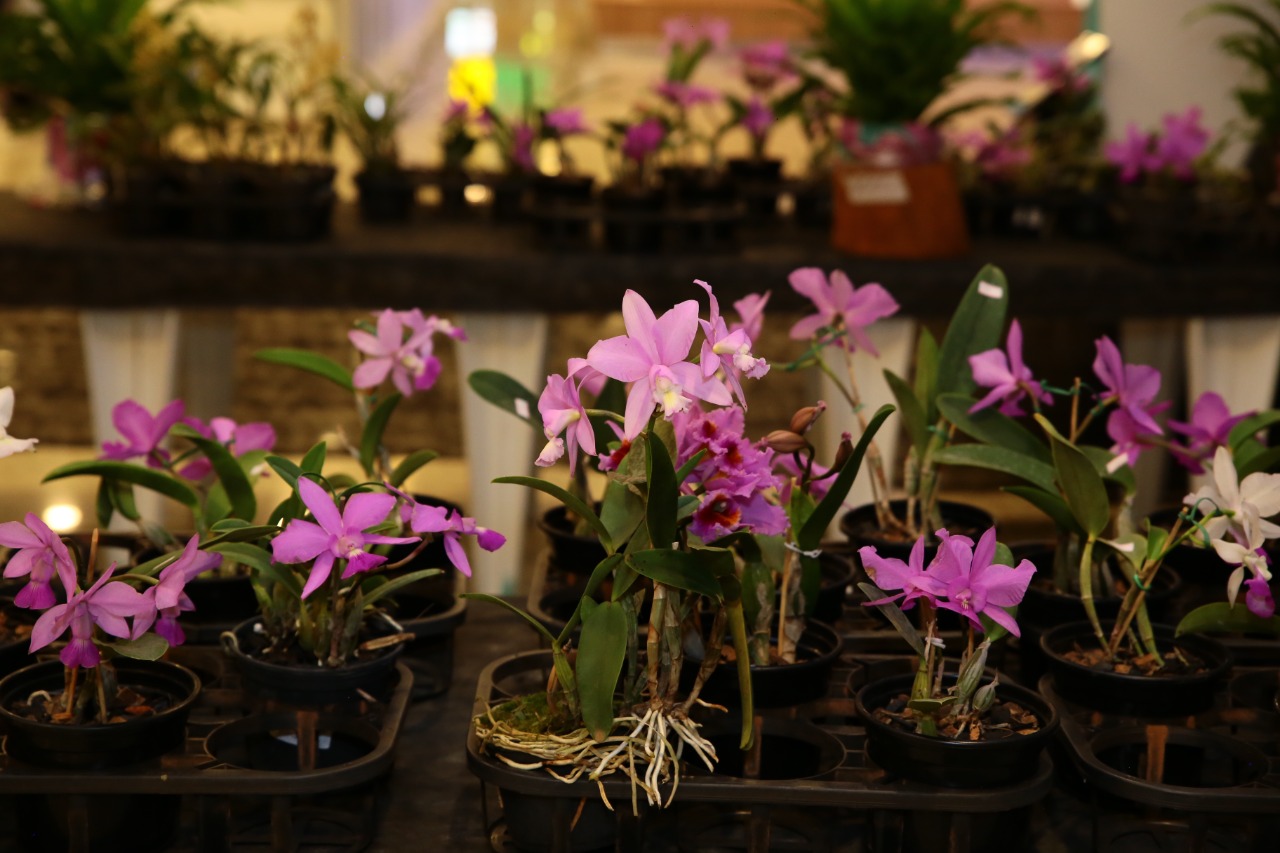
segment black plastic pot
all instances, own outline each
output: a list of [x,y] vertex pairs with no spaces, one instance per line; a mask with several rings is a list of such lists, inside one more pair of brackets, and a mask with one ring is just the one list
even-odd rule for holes
[[781,188],[781,178],[782,160],[770,158],[756,159],[729,159],[726,164],[729,177],[735,185],[736,192],[745,204],[747,215],[755,220],[766,221],[775,219],[778,215],[778,200]]
[[533,176],[525,173],[510,172],[492,177],[490,184],[491,198],[490,215],[494,222],[511,223],[524,220],[529,204],[533,182]]
[[[830,675],[843,647],[839,634],[830,625],[811,619],[807,624],[798,645],[796,663],[771,666],[752,665],[750,669],[754,707],[759,709],[797,706],[826,696]],[[739,690],[736,664],[721,662],[705,682],[701,695],[707,701],[728,706],[739,705]],[[680,678],[686,689],[692,685],[702,660],[687,656]]]
[[832,217],[832,179],[828,173],[813,179],[805,180],[795,185],[792,190],[793,206],[792,218],[797,225],[808,228],[826,228],[830,226]]
[[29,637],[19,637],[14,635],[14,629],[18,626],[31,626],[35,620],[35,613],[15,606],[10,597],[0,597],[0,621],[4,623],[6,640],[0,643],[0,677],[6,676],[30,663],[31,659],[28,649],[30,644]]
[[1156,263],[1178,263],[1191,260],[1195,253],[1196,203],[1190,187],[1184,187],[1181,191],[1159,194],[1123,187],[1113,205],[1112,212],[1121,249],[1135,258]]
[[658,189],[621,186],[612,186],[604,189],[600,197],[602,206],[604,226],[604,242],[607,249],[613,252],[624,253],[654,252],[661,249],[663,240],[663,229],[664,194]]
[[[315,664],[292,666],[266,661],[254,656],[254,648],[261,648],[261,620],[249,619],[222,635],[222,646],[240,673],[246,693],[264,700],[273,700],[304,708],[313,708],[333,705],[358,706],[363,700],[362,693],[374,696],[384,694],[395,679],[396,662],[404,647],[404,642],[371,653],[368,657],[350,661],[340,667],[326,667]],[[384,622],[370,636],[391,634],[395,629]]]
[[[1164,718],[1185,716],[1201,712],[1212,706],[1215,692],[1228,676],[1232,665],[1232,655],[1224,645],[1208,637],[1190,635],[1174,639],[1172,627],[1154,626],[1157,642],[1163,649],[1180,648],[1200,658],[1206,668],[1204,672],[1189,675],[1147,676],[1090,668],[1066,659],[1063,655],[1078,646],[1086,648],[1097,644],[1089,622],[1078,622],[1059,626],[1045,633],[1039,641],[1046,656],[1056,692],[1068,701],[1100,711],[1129,716]],[[1109,631],[1109,624],[1103,623],[1104,631]]]
[[572,248],[577,249],[585,248],[590,244],[592,223],[595,217],[595,208],[593,196],[594,179],[589,176],[575,175],[538,175],[533,181],[529,214],[534,224],[536,236],[540,243],[556,249]]
[[393,168],[373,170],[365,169],[356,175],[355,179],[359,192],[358,202],[361,219],[365,222],[377,224],[409,222],[415,205],[417,188],[417,178],[412,172]]
[[843,615],[844,606],[849,587],[854,581],[856,571],[852,553],[833,550],[825,543],[819,561],[822,575],[816,604],[812,614],[813,618],[828,624],[837,622]]
[[551,560],[554,567],[585,582],[593,570],[606,556],[605,550],[595,535],[575,534],[573,525],[569,520],[566,507],[558,506],[549,510],[537,519],[537,526],[547,538],[551,551]]
[[[874,546],[881,557],[907,560],[914,543],[885,539],[877,527],[875,505],[867,504],[850,510],[842,515],[840,522],[840,530],[847,538],[855,551],[864,546]],[[996,523],[987,511],[972,505],[944,500],[939,502],[944,527],[954,534],[968,535],[975,539]],[[933,558],[937,549],[937,540],[931,535],[926,538],[924,556],[926,566]],[[903,500],[890,501],[891,510],[901,518],[907,503]]]
[[1017,785],[1036,774],[1042,752],[1049,744],[1059,724],[1057,711],[1033,690],[1001,681],[996,691],[998,699],[1014,701],[1036,714],[1042,722],[1038,732],[995,740],[975,741],[954,741],[907,732],[874,719],[873,712],[898,695],[911,692],[914,673],[887,678],[867,684],[855,696],[855,706],[867,730],[867,752],[870,759],[892,776],[945,787],[986,788]]

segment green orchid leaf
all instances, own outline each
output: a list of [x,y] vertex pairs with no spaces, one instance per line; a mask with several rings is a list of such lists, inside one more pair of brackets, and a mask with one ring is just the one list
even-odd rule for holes
[[1042,415],[1035,415],[1036,419],[1051,439],[1055,474],[1063,495],[1074,516],[1089,537],[1098,537],[1106,527],[1110,518],[1110,506],[1105,486],[1092,461],[1074,445],[1061,436]]
[[493,479],[495,484],[511,484],[522,485],[548,494],[558,499],[571,511],[587,522],[597,533],[607,553],[613,553],[615,548],[607,530],[598,515],[582,499],[559,486],[539,478],[520,476],[509,476]]
[[524,421],[541,433],[542,425],[537,406],[538,396],[507,374],[492,370],[477,370],[468,375],[468,383],[472,390],[486,401]]
[[1280,469],[1280,447],[1274,447],[1255,453],[1242,464],[1237,463],[1237,475],[1241,479],[1258,472],[1273,473]]
[[1056,493],[1054,469],[1049,465],[1006,447],[982,444],[959,444],[934,451],[933,458],[939,464],[981,468],[1002,472],[1017,477],[1038,488]]
[[626,653],[628,635],[636,629],[629,622],[624,607],[620,602],[606,601],[595,606],[588,615],[584,615],[576,667],[581,714],[585,725],[597,742],[603,741],[612,728],[614,717],[614,696]]
[[704,448],[696,453],[675,471],[674,478],[677,485],[682,484],[690,475],[707,454],[707,450]]
[[921,454],[929,444],[931,436],[929,428],[932,424],[927,418],[926,412],[910,385],[901,377],[886,369],[883,375],[896,401],[899,413],[907,430],[913,447]]
[[1280,422],[1280,410],[1271,409],[1262,411],[1243,419],[1230,430],[1228,437],[1228,447],[1234,452],[1261,432]]
[[756,534],[745,531],[736,531],[706,544],[712,548],[733,549],[745,561],[761,561],[761,548]]
[[278,527],[270,525],[247,525],[242,527],[226,528],[210,531],[216,534],[206,541],[201,543],[201,547],[207,550],[212,546],[225,543],[252,542],[273,535],[279,531]]
[[1001,490],[1022,498],[1046,514],[1052,521],[1059,531],[1083,536],[1084,532],[1075,518],[1067,504],[1055,490],[1051,492],[1032,486],[1005,486]]
[[45,476],[42,481],[46,483],[63,478],[82,475],[103,477],[134,484],[169,497],[195,510],[199,510],[200,502],[195,491],[184,482],[175,477],[153,469],[125,462],[105,460],[88,460],[66,464],[56,468]]
[[1275,616],[1265,619],[1252,614],[1243,603],[1238,603],[1234,606],[1224,601],[1201,606],[1187,614],[1176,627],[1175,635],[1194,634],[1244,633],[1265,636],[1280,637],[1280,616]]
[[957,702],[960,698],[956,696],[946,696],[939,698],[915,698],[909,700],[908,707],[923,715],[931,717],[939,713],[948,706]]
[[703,595],[717,601],[721,594],[721,588],[716,578],[721,575],[734,572],[734,559],[731,551],[716,549],[695,549],[688,551],[664,549],[651,549],[628,554],[626,561],[636,572],[658,583]]
[[628,542],[645,518],[645,504],[642,498],[621,481],[611,479],[606,486],[601,508],[600,517],[612,542],[623,543]]
[[1100,477],[1105,481],[1112,482],[1120,486],[1126,495],[1136,494],[1137,486],[1134,470],[1127,464],[1121,464],[1111,470],[1117,455],[1102,447],[1087,445],[1077,445],[1078,450],[1088,458],[1093,464]]
[[937,422],[939,415],[936,403],[937,397],[938,357],[939,359],[938,344],[931,332],[921,328],[917,343],[915,364],[914,393],[916,398],[925,404],[924,420],[926,424],[933,424]]
[[181,437],[195,445],[211,464],[226,497],[229,513],[238,518],[252,520],[256,514],[257,506],[253,488],[240,463],[227,447],[217,440],[209,439],[187,426],[180,424],[174,427],[173,434]]
[[152,661],[160,659],[169,650],[169,643],[162,637],[154,633],[146,633],[136,639],[114,639],[110,641],[96,640],[96,644],[111,651],[118,656],[132,659]]
[[404,458],[392,471],[388,481],[393,487],[402,487],[406,480],[420,469],[438,457],[438,452],[423,449],[413,452]]
[[973,413],[968,411],[976,401],[970,397],[956,394],[939,395],[937,402],[941,416],[963,433],[987,445],[999,447],[1015,452],[1047,465],[1051,463],[1051,456],[1048,446],[1033,433],[1015,420],[990,407]]
[[106,479],[101,479],[96,495],[95,504],[95,514],[99,528],[105,528],[109,527],[115,512],[115,506],[113,501],[111,481]]
[[894,406],[884,405],[876,412],[826,494],[805,522],[796,538],[798,546],[804,550],[812,550],[817,548],[836,514],[840,510],[859,471],[868,447],[885,420],[895,411]]
[[646,477],[648,488],[646,520],[651,543],[659,548],[674,548],[678,540],[677,517],[678,483],[666,445],[652,431],[646,434],[647,464]]
[[381,447],[384,433],[390,418],[402,399],[402,395],[398,391],[390,394],[378,403],[365,423],[362,433],[359,454],[360,463],[367,475],[372,476],[375,471],[375,463]]
[[265,461],[268,466],[272,468],[291,489],[296,489],[297,479],[304,473],[302,468],[288,459],[280,456],[268,456]]
[[329,380],[350,393],[355,391],[350,371],[328,357],[304,350],[289,348],[265,348],[256,352],[254,357],[261,361],[293,367]]
[[[893,626],[917,654],[923,656],[925,652],[925,643],[923,638],[907,616],[895,603],[873,605],[890,621]],[[868,602],[882,600],[890,597],[888,593],[880,589],[872,583],[864,582],[859,582],[858,587],[862,591]]]
[[[444,574],[441,568],[427,568],[406,573],[384,582],[371,589],[363,589],[363,607],[368,608],[377,601],[392,595],[405,587],[422,580]],[[375,578],[380,578],[385,576],[374,575]]]
[[533,627],[536,631],[546,639],[553,649],[557,649],[556,638],[535,618],[520,608],[499,597],[484,593],[469,592],[461,594],[460,598],[473,600],[484,601],[498,606],[520,617]]
[[1146,561],[1156,561],[1163,552],[1167,544],[1169,532],[1163,528],[1148,524],[1148,534],[1146,538]]
[[[602,583],[622,565],[623,554],[616,553],[608,556],[594,568],[583,590],[574,612],[566,623],[557,640],[558,646],[565,646],[588,608],[596,603],[593,598]],[[618,601],[619,597],[612,599]]]
[[327,454],[327,446],[325,442],[319,442],[308,450],[301,461],[300,466],[300,470],[305,473],[320,474],[323,469]]
[[751,747],[754,736],[754,706],[750,665],[750,653],[741,599],[726,602],[726,610],[736,659],[735,663],[738,676],[739,692],[739,703],[741,707],[741,726],[740,749],[745,751]]
[[141,519],[141,515],[137,507],[133,487],[127,483],[112,479],[101,481],[108,486],[110,500],[113,507],[129,520],[136,522]]
[[986,265],[979,272],[966,291],[950,321],[939,348],[938,358],[937,393],[942,394],[949,393],[970,394],[975,387],[969,360],[970,356],[998,347],[1003,333],[1010,292],[1003,271],[992,265]]
[[1128,566],[1125,574],[1130,575],[1139,571],[1147,558],[1148,550],[1148,541],[1146,537],[1136,533],[1130,533],[1111,539],[1099,539],[1099,543],[1105,545],[1117,554]]

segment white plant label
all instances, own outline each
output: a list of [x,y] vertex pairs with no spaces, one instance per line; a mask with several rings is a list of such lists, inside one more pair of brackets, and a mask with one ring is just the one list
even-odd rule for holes
[[1128,460],[1126,455],[1122,454],[1114,457],[1107,464],[1106,469],[1109,474],[1113,474],[1122,467],[1127,464]]
[[1004,289],[999,285],[985,281],[980,281],[977,290],[980,295],[990,299],[1003,299]]
[[871,172],[861,172],[847,175],[843,183],[847,199],[852,204],[857,206],[870,205],[906,205],[910,200],[910,191],[903,173],[897,170]]
[[514,403],[515,412],[520,418],[527,419],[530,415],[530,410],[528,402],[522,398],[515,398]]

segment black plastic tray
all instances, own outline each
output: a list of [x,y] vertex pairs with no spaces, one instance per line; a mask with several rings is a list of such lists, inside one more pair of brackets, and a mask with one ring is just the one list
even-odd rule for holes
[[[1053,787],[1053,763],[1043,755],[1036,775],[1018,786],[996,789],[939,788],[889,777],[865,757],[865,730],[855,715],[852,696],[865,682],[911,670],[910,659],[898,657],[862,661],[846,653],[834,669],[827,698],[765,717],[767,734],[771,720],[781,727],[810,723],[835,743],[836,756],[829,769],[807,778],[785,780],[751,779],[703,772],[682,775],[675,799],[676,823],[689,806],[709,805],[722,819],[727,812],[755,822],[786,830],[784,814],[796,808],[809,813],[803,822],[824,821],[811,814],[813,809],[837,809],[848,833],[879,840],[872,845],[878,850],[902,850],[903,826],[933,820],[956,853],[983,846],[970,846],[969,825],[986,817],[1025,809],[1046,796]],[[597,783],[583,780],[568,785],[544,772],[515,770],[484,753],[473,728],[467,739],[467,765],[486,787],[486,803],[493,799],[488,788],[550,798],[571,804],[558,812],[560,820],[571,820],[578,802],[593,802],[599,797]],[[480,675],[474,714],[482,714],[492,702],[545,685],[552,658],[546,650],[511,655],[491,663]],[[662,846],[645,841],[645,824],[657,821],[659,835],[666,815],[650,809],[639,823],[630,815],[630,784],[623,778],[604,781],[604,788],[615,807],[619,828],[619,849],[655,849]],[[723,722],[729,732],[737,725],[731,711],[728,718],[708,724],[707,732]],[[486,813],[486,825],[500,834],[502,821]],[[822,849],[823,845],[810,837],[800,849]],[[756,837],[759,826],[746,830],[749,836]],[[746,850],[767,850],[747,842]]]
[[[181,647],[170,652],[173,659],[197,671],[204,687],[192,710],[183,747],[151,761],[101,771],[67,771],[29,766],[0,752],[0,800],[23,794],[56,794],[60,800],[83,803],[102,796],[163,795],[182,798],[181,828],[172,851],[293,850],[360,850],[370,842],[376,827],[375,783],[389,771],[414,684],[413,673],[403,663],[397,664],[397,682],[387,695],[362,700],[359,706],[308,712],[256,702],[241,691],[238,677],[218,649]],[[298,750],[280,739],[284,730],[306,731],[309,723],[318,731],[318,759],[315,769],[257,769],[279,758],[297,765]],[[67,814],[69,838],[88,839],[95,835],[88,808],[69,808]],[[89,849],[70,844],[71,853]],[[325,798],[319,816],[316,798]]]

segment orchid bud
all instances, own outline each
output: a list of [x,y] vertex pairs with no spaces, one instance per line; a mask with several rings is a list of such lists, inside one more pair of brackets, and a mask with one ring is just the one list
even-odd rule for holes
[[839,446],[832,466],[832,470],[838,471],[843,469],[845,464],[853,454],[853,445],[848,434],[845,434]]
[[979,688],[975,693],[972,704],[975,711],[982,713],[988,711],[993,704],[996,697],[996,691],[998,683],[998,676],[989,683]]
[[809,446],[807,440],[801,435],[789,430],[774,430],[764,437],[765,445],[777,452],[790,454],[802,451]]
[[789,428],[792,432],[803,435],[810,429],[827,408],[825,402],[819,401],[817,405],[804,407],[796,411],[791,420]]

